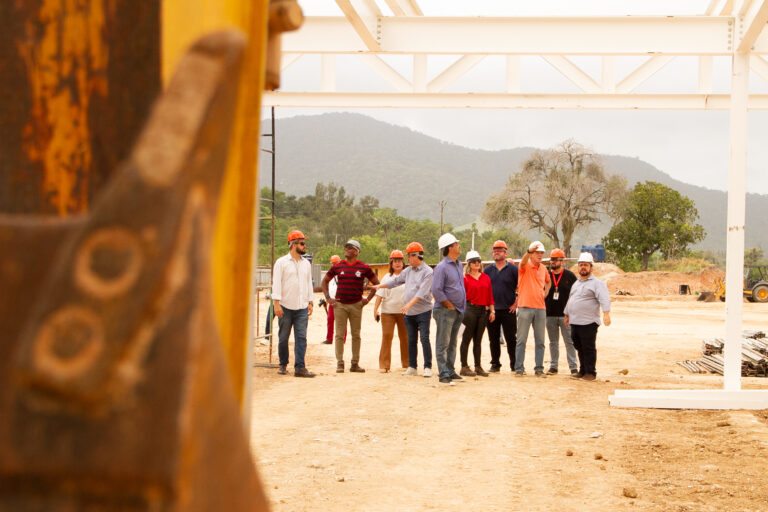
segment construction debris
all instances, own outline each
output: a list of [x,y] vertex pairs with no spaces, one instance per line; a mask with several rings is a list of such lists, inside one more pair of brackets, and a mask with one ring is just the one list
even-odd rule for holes
[[[742,361],[742,376],[759,377],[768,377],[768,343],[765,332],[749,330],[742,333],[741,357]],[[723,347],[725,342],[722,338],[713,338],[702,341],[702,358],[698,360],[677,361],[678,364],[692,373],[712,373],[723,375],[724,369]]]

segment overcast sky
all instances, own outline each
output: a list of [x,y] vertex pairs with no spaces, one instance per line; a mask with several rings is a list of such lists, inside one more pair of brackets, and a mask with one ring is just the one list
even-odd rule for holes
[[[573,138],[601,153],[639,157],[679,180],[711,188],[727,190],[729,142],[727,111],[616,111],[424,109],[356,109],[351,110],[391,123],[408,127],[434,137],[469,147],[495,150],[523,146],[550,147],[568,138]],[[508,0],[418,0],[426,16],[488,16],[669,15],[699,15],[706,10],[708,0],[619,1],[559,0],[516,1]],[[750,112],[748,151],[748,192],[768,193],[768,111]],[[639,88],[636,92],[696,93],[697,60],[693,57],[678,57]],[[570,82],[538,57],[521,57],[521,92],[554,93],[579,92]],[[504,58],[496,56],[487,58],[445,92],[504,92]],[[337,90],[392,91],[391,87],[354,56],[338,56],[337,61]],[[282,91],[318,90],[320,65],[318,56],[304,56],[282,74]],[[718,56],[715,60],[714,93],[727,93],[730,88],[730,58]],[[299,0],[306,15],[342,15],[334,0]],[[600,57],[581,57],[571,59],[599,81]],[[412,74],[411,57],[387,57],[387,62],[409,80]],[[645,59],[631,57],[617,59],[617,79],[621,79]],[[430,80],[456,57],[430,57],[428,72]],[[768,84],[755,74],[750,75],[750,93],[768,94]],[[280,117],[327,112],[319,109],[308,110],[277,108]],[[383,14],[391,14],[383,0],[378,0]]]

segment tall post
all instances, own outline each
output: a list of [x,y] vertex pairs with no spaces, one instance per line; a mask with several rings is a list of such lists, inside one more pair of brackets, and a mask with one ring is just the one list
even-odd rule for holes
[[440,206],[440,235],[444,234],[443,233],[443,215],[444,209],[447,203],[446,199],[439,202]]
[[741,389],[741,351],[743,296],[743,269],[745,237],[746,153],[747,149],[749,65],[749,53],[734,53],[732,60],[732,70],[730,112],[730,149],[728,191],[726,277],[726,338],[724,350],[724,390],[729,391],[737,391]]
[[273,270],[275,258],[275,194],[276,156],[275,149],[276,149],[275,114],[274,105],[271,108],[271,250],[270,269]]

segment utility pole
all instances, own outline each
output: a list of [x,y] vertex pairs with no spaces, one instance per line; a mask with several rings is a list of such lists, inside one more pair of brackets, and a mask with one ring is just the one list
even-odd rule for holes
[[442,236],[443,232],[443,215],[444,209],[447,203],[446,199],[439,202],[440,206],[440,233]]

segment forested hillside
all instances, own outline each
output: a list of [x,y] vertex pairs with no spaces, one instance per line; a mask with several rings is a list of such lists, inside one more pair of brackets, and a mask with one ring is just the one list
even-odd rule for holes
[[[440,202],[445,201],[444,220],[458,226],[465,225],[478,220],[489,195],[502,187],[508,178],[530,154],[533,148],[520,148],[498,151],[476,150],[444,142],[409,129],[381,122],[359,114],[333,113],[314,116],[300,116],[277,121],[276,188],[290,195],[300,196],[314,193],[317,183],[335,183],[344,187],[347,194],[362,198],[368,194],[378,200],[380,205],[395,209],[400,216],[415,219],[440,220]],[[726,222],[726,193],[680,182],[640,159],[606,154],[603,158],[608,172],[624,176],[630,188],[638,181],[652,180],[672,187],[695,202],[708,237],[697,248],[721,251],[725,248]],[[747,247],[761,246],[768,248],[768,195],[749,194],[747,200]],[[593,226],[588,232],[580,232],[576,243],[596,243],[612,225],[612,219],[606,219],[602,224]],[[269,154],[262,153],[260,184],[270,185]]]

